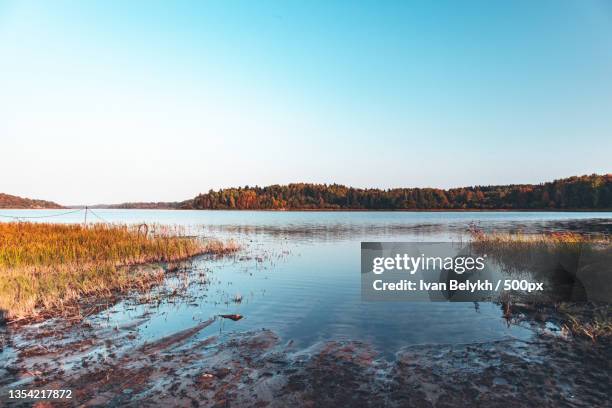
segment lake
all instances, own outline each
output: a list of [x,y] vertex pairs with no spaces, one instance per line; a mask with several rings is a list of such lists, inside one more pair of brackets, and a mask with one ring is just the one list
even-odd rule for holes
[[[359,340],[371,343],[390,359],[399,348],[407,345],[472,343],[510,338],[527,339],[534,333],[530,326],[507,325],[499,305],[491,303],[366,302],[361,300],[360,261],[360,242],[365,241],[434,241],[467,240],[467,229],[475,226],[484,230],[537,232],[554,231],[609,232],[612,228],[612,213],[604,212],[320,212],[218,211],[121,210],[98,209],[88,212],[88,222],[168,224],[184,226],[189,234],[237,240],[244,248],[238,255],[221,259],[197,258],[186,276],[170,277],[167,286],[184,286],[187,294],[179,298],[165,298],[157,302],[123,301],[91,318],[111,326],[124,324],[146,314],[150,320],[139,328],[139,339],[150,341],[193,326],[195,321],[203,321],[220,314],[241,314],[245,318],[236,322],[226,320],[206,328],[197,335],[202,339],[216,333],[222,339],[232,333],[266,328],[275,332],[286,342],[292,341],[304,349],[323,340]],[[84,211],[58,216],[68,210],[0,210],[2,215],[40,222],[80,223],[84,221]]]

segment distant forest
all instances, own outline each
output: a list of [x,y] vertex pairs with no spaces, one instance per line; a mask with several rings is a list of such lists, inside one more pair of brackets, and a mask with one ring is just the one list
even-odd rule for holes
[[178,203],[167,203],[171,208],[194,209],[234,209],[315,210],[319,209],[332,210],[373,210],[480,209],[484,210],[507,209],[558,209],[612,209],[612,174],[601,175],[577,176],[536,185],[477,186],[447,189],[427,188],[363,189],[334,184],[314,184],[300,183],[285,185],[273,185],[265,187],[248,187],[223,189],[199,195],[193,199]]
[[20,197],[12,195],[0,193],[0,208],[9,208],[32,209],[58,209],[63,207],[56,203],[48,201],[42,200],[38,200]]

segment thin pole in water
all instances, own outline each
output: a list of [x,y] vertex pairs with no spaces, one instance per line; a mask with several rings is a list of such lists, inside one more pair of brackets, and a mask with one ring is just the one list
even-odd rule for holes
[[85,206],[84,222],[84,225],[87,225],[87,214],[88,208],[89,207]]

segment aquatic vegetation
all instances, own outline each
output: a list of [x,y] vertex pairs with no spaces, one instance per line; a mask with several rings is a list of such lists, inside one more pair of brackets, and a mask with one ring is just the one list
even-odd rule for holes
[[52,311],[62,312],[66,306],[85,296],[109,297],[116,293],[132,290],[145,290],[161,282],[166,271],[159,265],[178,262],[203,253],[222,254],[237,251],[238,245],[234,242],[207,241],[186,236],[181,228],[156,225],[145,228],[137,226],[98,224],[88,226],[76,225],[32,223],[0,223],[0,312],[10,319],[34,316]]
[[486,233],[480,230],[472,230],[471,235],[471,248],[481,255],[485,253],[499,261],[510,272],[523,270],[550,272],[550,267],[560,264],[567,270],[575,272],[580,262],[584,262],[595,257],[600,260],[612,257],[612,242],[607,234],[581,234],[569,232],[542,233],[538,234],[510,233]]
[[518,248],[539,246],[544,247],[556,247],[568,244],[611,244],[610,237],[602,234],[582,234],[570,232],[558,232],[533,234],[515,233],[487,233],[481,230],[471,230],[472,242],[480,246],[486,246],[499,249],[508,248]]
[[[540,234],[485,233],[481,231],[472,231],[472,245],[479,252],[486,252],[502,263],[510,273],[518,271],[528,270],[540,281],[545,281],[558,287],[564,284],[573,290],[572,294],[557,289],[557,294],[576,300],[582,298],[599,302],[586,301],[578,302],[559,301],[547,310],[559,322],[564,332],[579,338],[587,338],[594,342],[606,338],[612,337],[612,320],[611,307],[604,302],[610,298],[610,278],[612,255],[612,247],[609,235],[578,234],[569,232]],[[504,315],[510,318],[515,308],[507,298],[504,307]],[[529,308],[517,307],[518,311],[530,317]],[[543,304],[540,308],[547,309]]]
[[562,316],[563,320],[562,327],[564,331],[569,332],[576,337],[585,337],[589,339],[593,342],[606,338],[612,338],[612,306],[605,304],[600,305],[584,304],[560,303],[557,307],[557,312]]

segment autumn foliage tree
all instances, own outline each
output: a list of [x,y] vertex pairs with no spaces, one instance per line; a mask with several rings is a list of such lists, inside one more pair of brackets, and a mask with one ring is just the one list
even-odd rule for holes
[[383,210],[452,209],[612,209],[612,174],[598,175],[578,176],[535,185],[476,186],[450,189],[446,190],[431,188],[361,189],[335,184],[316,184],[300,183],[262,187],[246,187],[223,189],[202,194],[193,199],[180,203],[179,208],[200,209],[247,209],[251,210],[266,209],[284,210],[316,209]]

